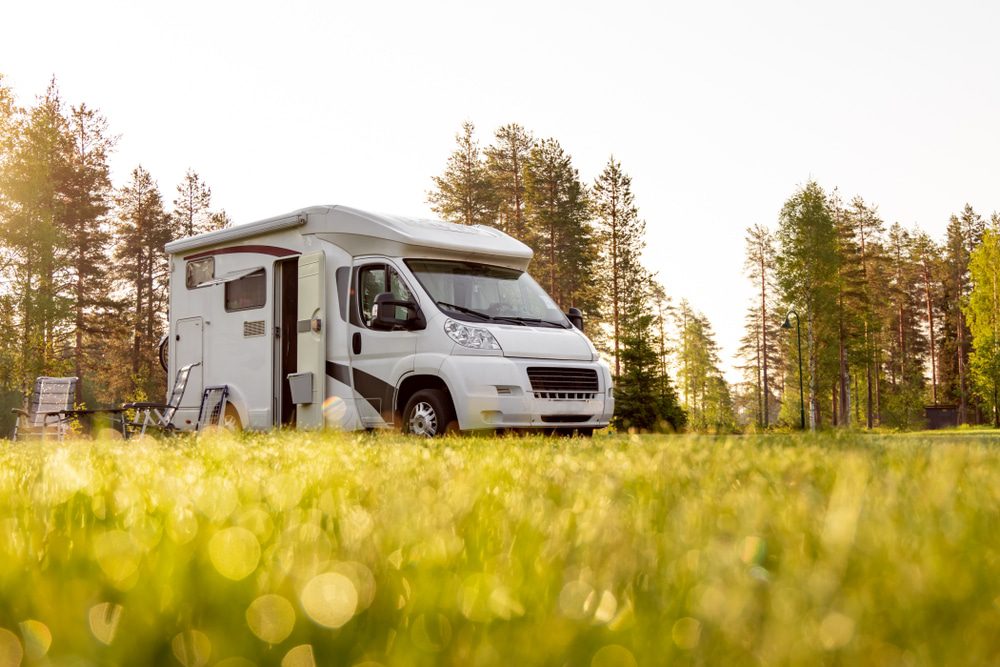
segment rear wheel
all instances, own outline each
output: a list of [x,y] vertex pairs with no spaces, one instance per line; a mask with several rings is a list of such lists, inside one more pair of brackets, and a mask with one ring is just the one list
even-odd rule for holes
[[227,403],[221,425],[222,429],[235,433],[242,432],[243,428],[238,411],[235,406],[230,403]]
[[449,398],[446,393],[438,389],[424,389],[415,393],[408,401],[403,412],[403,429],[405,433],[426,437],[434,437],[442,435],[455,429],[455,420],[454,411]]

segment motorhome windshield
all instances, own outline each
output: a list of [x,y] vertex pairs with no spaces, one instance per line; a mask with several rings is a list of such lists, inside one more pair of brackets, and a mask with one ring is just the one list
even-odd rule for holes
[[419,282],[442,311],[454,318],[469,321],[493,321],[534,326],[571,327],[569,321],[543,289],[525,272],[503,267],[460,261],[428,260],[408,259],[406,263]]

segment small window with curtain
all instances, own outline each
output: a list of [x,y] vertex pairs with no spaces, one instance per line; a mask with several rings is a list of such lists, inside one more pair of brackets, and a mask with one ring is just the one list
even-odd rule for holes
[[266,304],[266,276],[264,268],[245,276],[225,283],[225,308],[227,312],[246,310],[260,308]]
[[201,286],[214,278],[214,257],[208,257],[199,259],[186,261],[185,274],[185,284],[188,289],[194,289]]

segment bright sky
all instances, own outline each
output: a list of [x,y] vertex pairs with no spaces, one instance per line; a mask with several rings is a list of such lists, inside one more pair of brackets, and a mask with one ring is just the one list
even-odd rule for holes
[[116,185],[140,162],[156,176],[168,202],[188,165],[194,167],[213,188],[215,206],[224,206],[238,224],[316,203],[339,203],[393,213],[430,215],[425,193],[442,170],[462,120],[475,121],[484,146],[501,123],[518,122],[540,137],[557,137],[589,183],[613,153],[632,176],[637,203],[648,225],[647,263],[661,278],[673,299],[687,298],[713,321],[726,365],[732,364],[751,290],[742,273],[744,228],[756,222],[773,225],[783,201],[808,178],[878,204],[885,221],[920,225],[940,238],[950,215],[968,202],[984,215],[1000,207],[1000,58],[995,47],[1000,5],[989,2],[565,2],[186,2],[54,2],[20,0],[3,8],[0,67],[23,104],[30,104],[55,73],[66,101],[98,107],[121,138],[113,163]]

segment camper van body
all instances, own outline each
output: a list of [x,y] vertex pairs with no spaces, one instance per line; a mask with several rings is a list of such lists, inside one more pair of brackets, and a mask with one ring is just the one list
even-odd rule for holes
[[[544,322],[530,318],[491,317],[459,301],[458,288],[448,283],[451,270],[466,287],[463,299],[495,300],[483,286],[498,285],[506,291],[528,281],[553,311],[554,303],[524,274],[532,254],[527,246],[495,229],[369,213],[341,206],[322,206],[175,241],[165,246],[170,258],[169,332],[166,340],[169,378],[185,365],[196,363],[173,425],[186,431],[196,426],[203,388],[227,386],[229,420],[256,431],[278,427],[359,429],[403,426],[403,410],[417,391],[436,390],[453,404],[453,422],[461,429],[574,429],[585,432],[608,425],[614,406],[611,375],[589,340],[560,313]],[[406,325],[387,328],[373,318],[377,309],[390,308]],[[373,292],[390,292],[397,298],[391,303],[372,307]],[[475,277],[479,272],[502,280]]]

